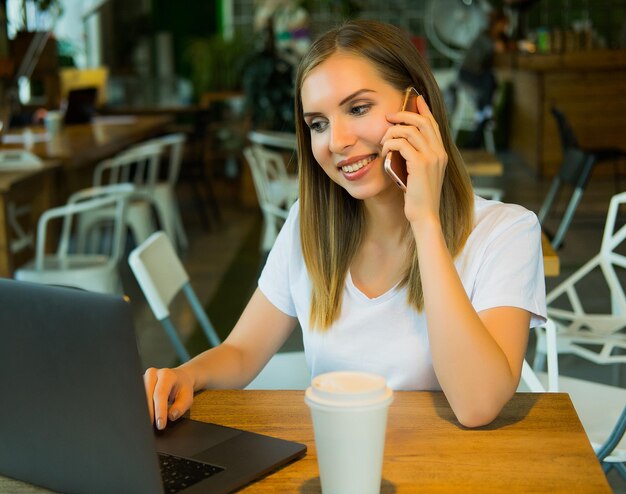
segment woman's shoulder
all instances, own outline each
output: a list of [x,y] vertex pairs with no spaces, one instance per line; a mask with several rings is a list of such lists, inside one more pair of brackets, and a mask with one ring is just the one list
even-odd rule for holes
[[533,228],[539,224],[535,213],[518,204],[506,203],[498,201],[488,200],[475,195],[474,220],[474,229],[485,230],[483,229],[496,230],[507,229],[517,225]]

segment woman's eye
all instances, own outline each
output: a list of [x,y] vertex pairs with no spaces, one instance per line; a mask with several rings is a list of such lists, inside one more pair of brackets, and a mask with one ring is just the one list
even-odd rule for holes
[[370,109],[372,105],[370,104],[361,104],[363,105],[359,105],[351,107],[350,112],[353,115],[358,116],[366,114]]
[[323,132],[326,128],[327,126],[327,122],[319,121],[314,121],[309,124],[309,128],[313,131],[319,133]]

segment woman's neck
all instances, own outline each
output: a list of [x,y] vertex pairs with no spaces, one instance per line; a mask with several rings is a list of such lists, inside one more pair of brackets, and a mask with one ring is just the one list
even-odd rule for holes
[[404,242],[406,227],[406,218],[404,212],[404,196],[401,192],[390,189],[388,193],[383,196],[378,196],[364,201],[364,205],[365,225],[363,241],[367,241],[376,243],[382,246],[386,244],[388,245],[395,246]]

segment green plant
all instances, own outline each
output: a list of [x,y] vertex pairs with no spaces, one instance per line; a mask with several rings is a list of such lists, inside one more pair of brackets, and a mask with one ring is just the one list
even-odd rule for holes
[[242,73],[244,64],[250,51],[250,44],[240,37],[236,37],[231,40],[226,40],[218,35],[213,36],[193,38],[189,40],[183,52],[184,59],[189,68],[189,73],[196,95],[213,91],[233,91],[240,90],[242,86]]

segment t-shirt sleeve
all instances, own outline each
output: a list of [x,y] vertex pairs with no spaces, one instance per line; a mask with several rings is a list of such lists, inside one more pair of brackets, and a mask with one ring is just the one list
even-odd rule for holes
[[274,306],[287,315],[296,317],[296,311],[290,288],[290,261],[294,253],[297,241],[299,246],[299,200],[292,205],[288,216],[269,254],[259,279],[258,284],[260,290]]
[[504,227],[494,229],[485,247],[484,255],[476,279],[472,303],[477,311],[502,306],[511,306],[525,309],[531,313],[530,328],[546,323],[545,283],[541,242],[541,229],[535,213],[525,211]]

